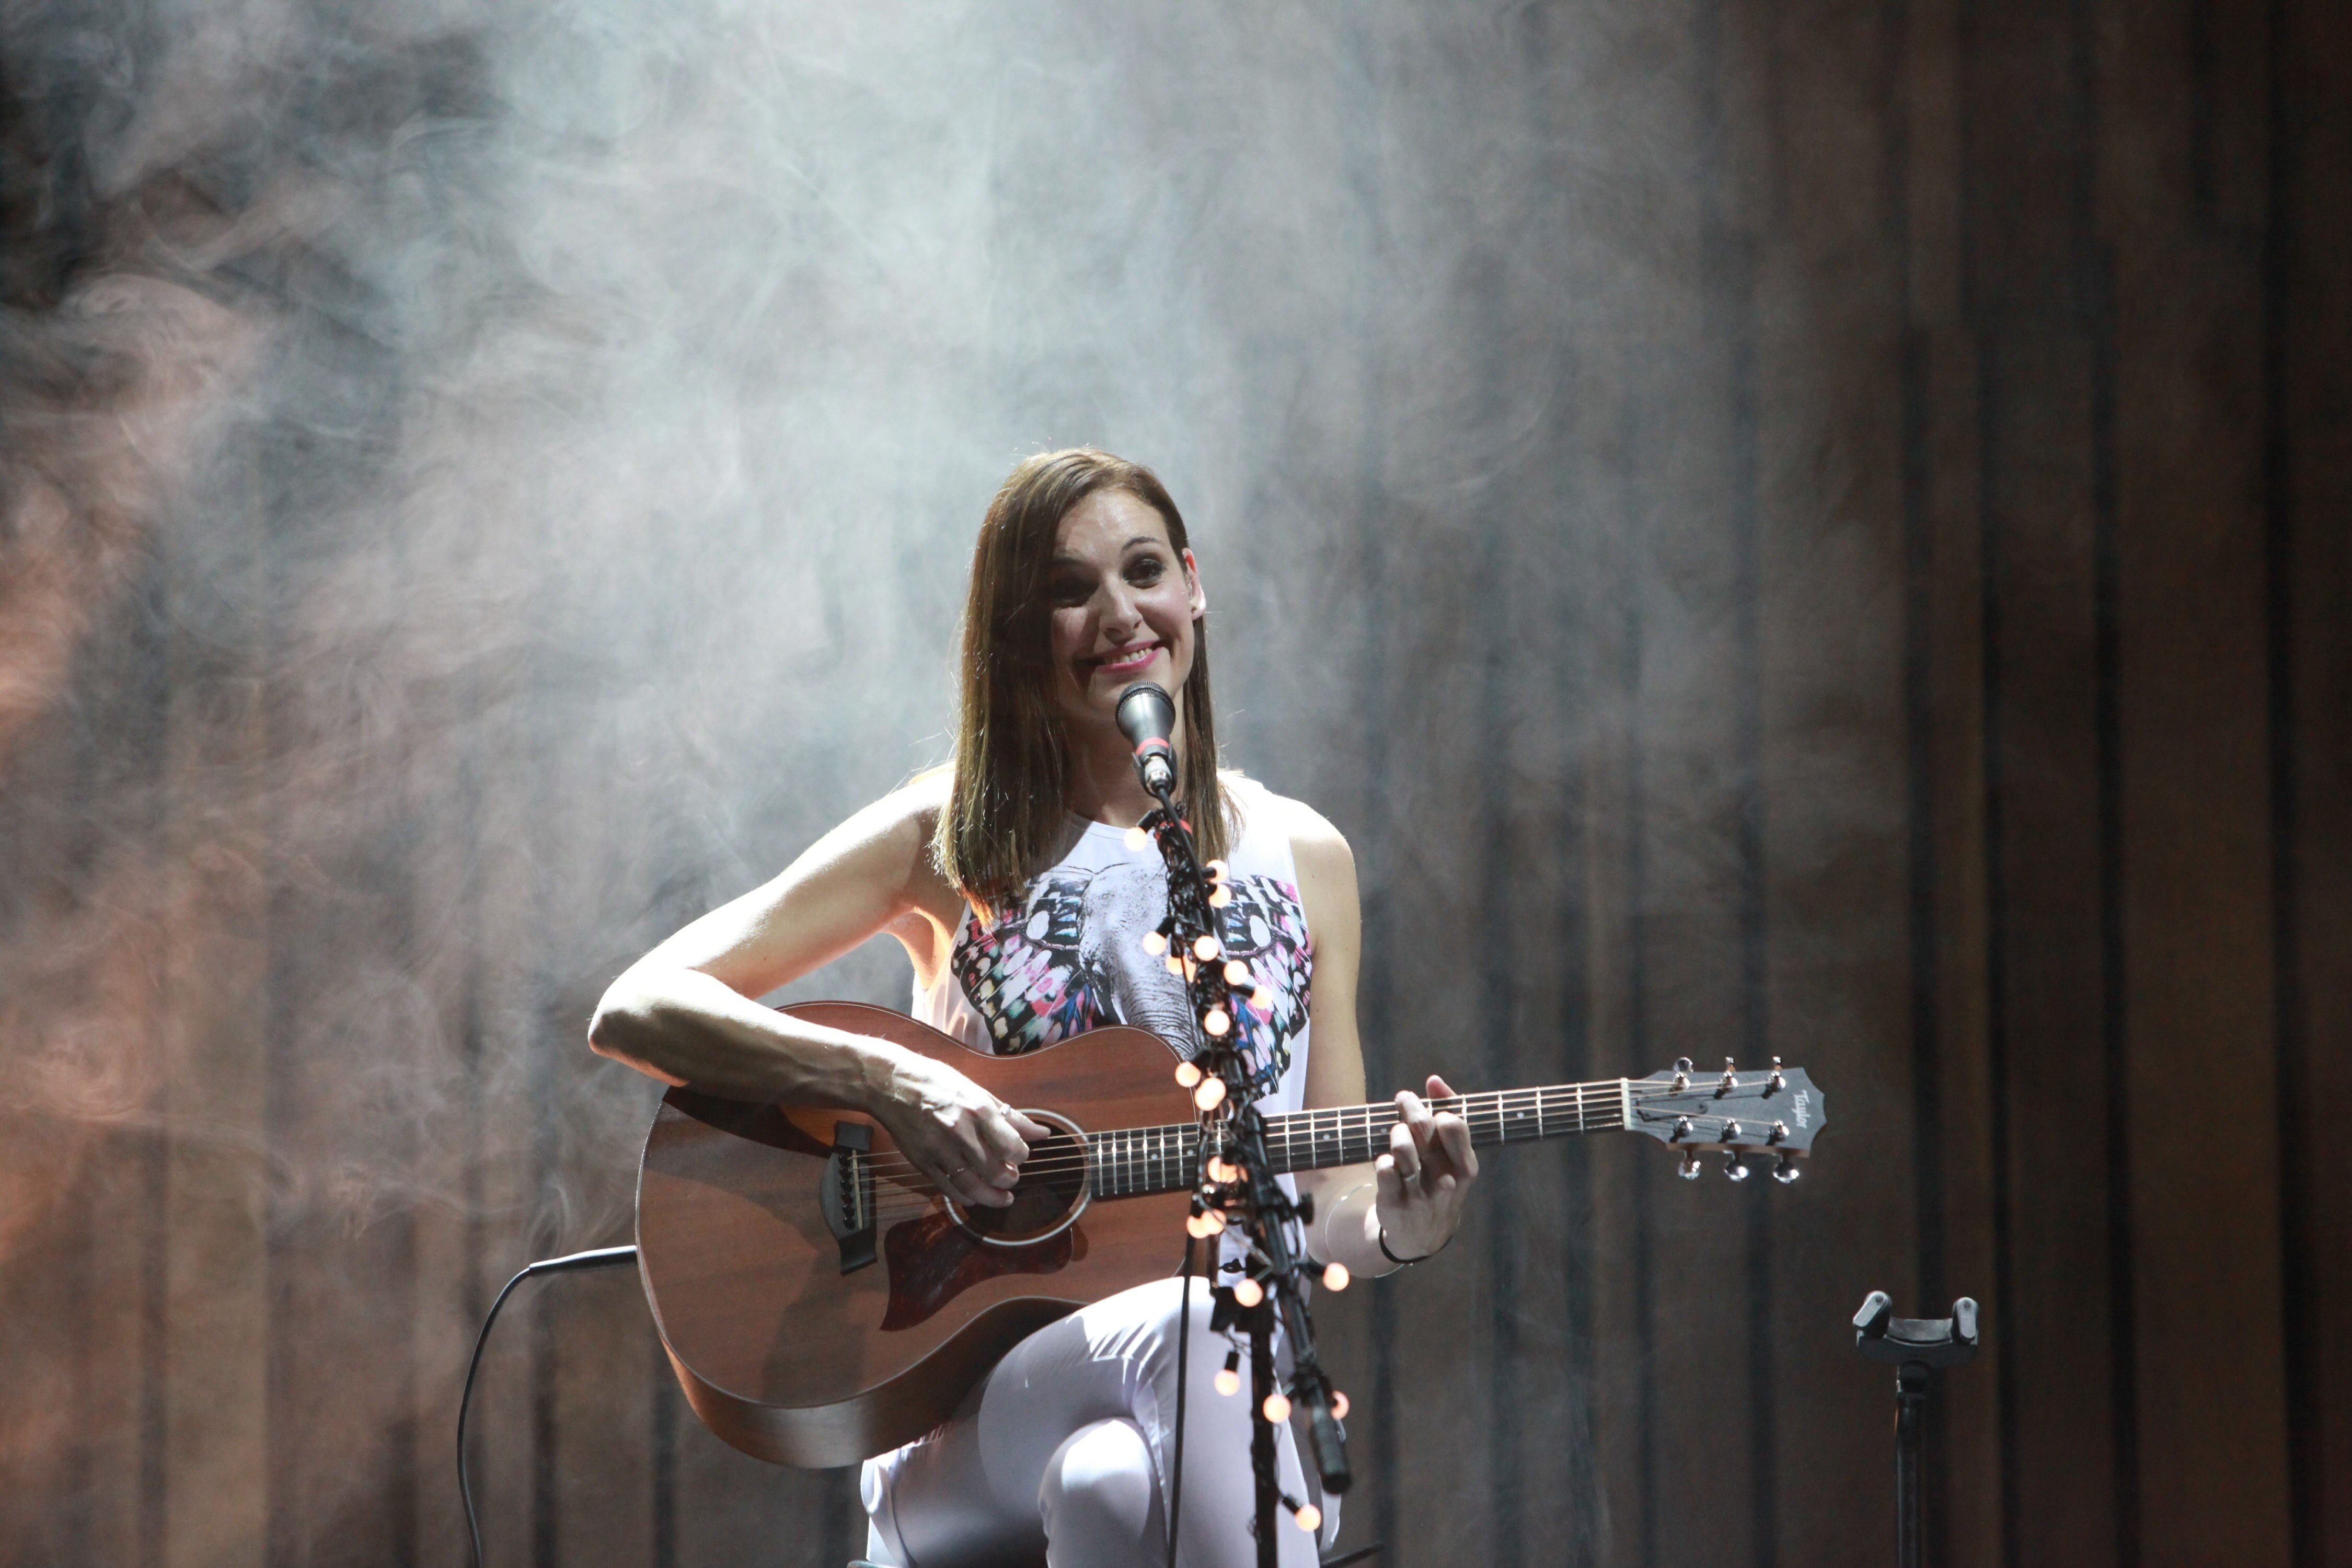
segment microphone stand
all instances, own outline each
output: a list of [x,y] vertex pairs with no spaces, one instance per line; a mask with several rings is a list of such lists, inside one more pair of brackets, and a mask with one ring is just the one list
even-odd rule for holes
[[[1212,1330],[1244,1327],[1251,1337],[1255,1533],[1259,1568],[1278,1568],[1277,1509],[1286,1506],[1296,1518],[1307,1506],[1281,1493],[1274,1428],[1295,1398],[1307,1408],[1318,1475],[1327,1494],[1347,1491],[1351,1477],[1330,1382],[1320,1367],[1301,1276],[1306,1262],[1303,1245],[1293,1247],[1293,1227],[1311,1221],[1311,1201],[1293,1202],[1279,1183],[1265,1145],[1264,1123],[1254,1104],[1249,1064],[1239,1048],[1237,999],[1226,976],[1215,911],[1231,899],[1217,875],[1201,865],[1190,824],[1171,796],[1165,771],[1144,771],[1144,781],[1160,804],[1139,826],[1157,841],[1168,870],[1168,917],[1157,934],[1166,945],[1153,948],[1181,965],[1203,1046],[1192,1063],[1195,1104],[1202,1112],[1202,1149],[1188,1232],[1211,1241],[1231,1225],[1240,1225],[1249,1242],[1240,1286],[1214,1288]],[[1277,1314],[1292,1352],[1288,1396],[1277,1385],[1273,1341]],[[1302,1527],[1312,1529],[1318,1521],[1300,1518]]]

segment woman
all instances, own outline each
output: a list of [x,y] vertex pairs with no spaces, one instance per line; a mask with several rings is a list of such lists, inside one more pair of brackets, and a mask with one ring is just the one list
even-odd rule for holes
[[[827,835],[770,883],[696,921],[632,966],[605,994],[590,1032],[593,1048],[665,1081],[732,1097],[842,1105],[872,1114],[928,1178],[968,1204],[1004,1206],[1038,1125],[954,1070],[879,1039],[810,1025],[754,1001],[886,930],[903,943],[915,968],[916,1016],[980,1049],[1016,1053],[1105,1024],[1131,1021],[1181,1040],[1190,1033],[1181,987],[1161,967],[1128,961],[1166,912],[1157,849],[1130,847],[1123,833],[1150,809],[1114,719],[1118,697],[1139,680],[1178,692],[1179,788],[1207,858],[1224,858],[1239,908],[1226,912],[1263,1002],[1238,1019],[1267,1111],[1361,1102],[1365,1087],[1353,1005],[1360,921],[1351,856],[1341,836],[1315,812],[1217,768],[1199,573],[1178,509],[1148,468],[1080,448],[1031,458],[1013,470],[989,509],[975,552],[961,660],[961,708],[953,764],[869,806]],[[1173,1279],[1118,1294],[1037,1331],[1009,1353],[945,1427],[865,1467],[870,1557],[910,1568],[949,1568],[1045,1555],[1054,1568],[1155,1568],[1164,1561],[1180,1297]],[[1378,1164],[1304,1173],[1297,1185],[1316,1198],[1309,1252],[1362,1276],[1386,1273],[1444,1247],[1476,1166],[1464,1123],[1400,1092],[1400,1120]],[[1207,1292],[1194,1289],[1179,1550],[1197,1568],[1241,1568],[1255,1562],[1246,1403],[1211,1391],[1224,1345],[1207,1337]],[[1283,1563],[1313,1563],[1314,1536],[1285,1529]],[[1306,1496],[1290,1432],[1280,1433],[1286,1491]]]

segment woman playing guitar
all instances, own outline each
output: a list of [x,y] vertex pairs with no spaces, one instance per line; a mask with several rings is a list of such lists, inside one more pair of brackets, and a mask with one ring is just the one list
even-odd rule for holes
[[[1005,1206],[1030,1144],[1049,1131],[950,1067],[876,1037],[822,1027],[755,1001],[886,930],[904,945],[915,968],[916,1016],[978,1049],[1014,1055],[1108,1024],[1136,1024],[1180,1042],[1191,1034],[1183,988],[1141,944],[1166,912],[1159,852],[1124,835],[1150,809],[1113,715],[1120,694],[1140,680],[1178,693],[1179,787],[1205,857],[1226,860],[1236,961],[1248,964],[1255,1002],[1237,1017],[1269,1111],[1358,1103],[1365,1087],[1354,1005],[1360,921],[1352,858],[1341,835],[1310,808],[1217,768],[1205,645],[1205,598],[1180,512],[1150,470],[1096,450],[1035,456],[1016,467],[988,510],[975,552],[960,664],[961,710],[953,763],[864,809],[818,841],[772,881],[697,920],[634,964],[604,996],[590,1032],[592,1047],[667,1083],[741,1100],[839,1106],[869,1113],[937,1187],[968,1205]],[[1180,1312],[1178,1281],[1167,1279],[1108,1297],[1033,1333],[1001,1361],[952,1421],[915,1443],[866,1464],[870,1558],[911,1568],[955,1568],[1045,1554],[1053,1568],[1155,1568],[1164,1561]],[[1310,1251],[1357,1274],[1379,1275],[1438,1251],[1452,1236],[1477,1163],[1464,1122],[1402,1092],[1389,1149],[1375,1163],[1285,1176],[1315,1197]],[[1193,1291],[1180,1551],[1195,1568],[1242,1568],[1255,1562],[1246,1403],[1210,1391],[1223,1345],[1209,1337],[1206,1291]],[[1279,1433],[1285,1490],[1307,1494],[1287,1427]],[[1284,1563],[1313,1563],[1315,1537],[1284,1530]]]

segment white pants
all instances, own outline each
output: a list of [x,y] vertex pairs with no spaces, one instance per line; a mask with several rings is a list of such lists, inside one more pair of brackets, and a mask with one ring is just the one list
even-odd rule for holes
[[[1034,1563],[1042,1551],[1051,1568],[1165,1568],[1165,1501],[1173,1464],[1179,1280],[1167,1279],[1117,1294],[1037,1331],[1010,1352],[953,1420],[920,1441],[866,1463],[861,1489],[870,1524],[867,1557],[897,1568],[986,1568],[1000,1563]],[[1181,1568],[1254,1568],[1255,1555],[1246,1340],[1240,1394],[1219,1395],[1213,1384],[1230,1346],[1209,1331],[1210,1289],[1199,1279],[1192,1283],[1180,1552]],[[1282,1512],[1277,1515],[1282,1568],[1314,1568],[1318,1541]],[[1287,1424],[1276,1429],[1281,1489],[1292,1498],[1309,1500]],[[1323,1533],[1336,1538],[1336,1507]]]

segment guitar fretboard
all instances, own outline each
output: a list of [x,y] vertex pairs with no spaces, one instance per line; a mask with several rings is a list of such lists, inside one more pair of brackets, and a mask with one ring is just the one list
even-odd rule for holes
[[[1465,1121],[1476,1148],[1622,1128],[1633,1084],[1620,1079],[1585,1083],[1509,1089],[1430,1101],[1433,1110],[1454,1112]],[[1265,1116],[1267,1151],[1278,1173],[1370,1163],[1389,1149],[1390,1133],[1400,1119],[1393,1101]],[[1180,1190],[1192,1186],[1200,1152],[1201,1129],[1187,1123],[1088,1133],[1095,1196],[1116,1197]]]

